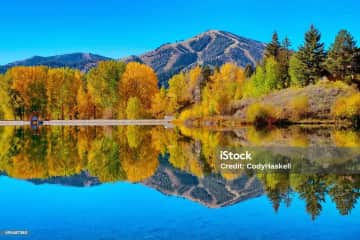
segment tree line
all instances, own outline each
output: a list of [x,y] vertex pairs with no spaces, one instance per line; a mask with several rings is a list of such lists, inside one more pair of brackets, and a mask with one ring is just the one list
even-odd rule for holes
[[311,84],[315,84],[322,78],[332,81],[340,81],[350,85],[354,84],[360,86],[360,51],[352,35],[346,30],[340,30],[328,51],[325,50],[324,44],[321,40],[321,33],[312,24],[305,34],[303,43],[297,51],[291,49],[291,41],[286,37],[280,42],[277,32],[273,33],[271,42],[266,45],[263,58],[254,69],[250,64],[243,68],[231,63],[226,63],[219,67],[199,66],[173,76],[169,81],[169,87],[156,94],[153,103],[153,112],[158,115],[180,113],[180,118],[184,119],[231,114],[231,102],[245,97],[258,97],[276,90],[292,87],[304,87]]
[[[81,119],[104,118],[123,118],[135,116],[151,116],[151,100],[155,94],[159,92],[157,77],[154,71],[146,65],[134,62],[126,64],[118,61],[104,61],[98,63],[98,65],[85,74],[78,70],[67,68],[50,68],[43,66],[26,67],[22,66],[10,68],[4,75],[0,75],[0,119],[15,119],[24,120],[28,119],[31,115],[36,114],[47,119]],[[134,101],[138,105],[133,108]]]
[[346,30],[340,30],[336,36],[334,42],[326,52],[324,44],[321,40],[321,32],[312,25],[309,30],[305,33],[303,44],[298,48],[298,52],[290,49],[291,45],[290,41],[287,37],[280,43],[277,32],[274,32],[270,43],[266,46],[263,60],[258,64],[247,85],[246,91],[246,95],[251,96],[258,96],[277,89],[281,89],[293,86],[298,87],[303,87],[308,85],[317,83],[321,78],[326,78],[329,80],[336,80],[345,82],[349,84],[360,84],[360,51],[353,36]]
[[340,30],[330,48],[326,52],[319,30],[312,25],[305,34],[303,43],[297,51],[291,50],[291,42],[287,37],[280,43],[277,32],[273,33],[272,40],[266,46],[263,59],[257,65],[255,69],[250,65],[243,68],[231,63],[213,67],[207,66],[197,66],[172,76],[169,81],[169,87],[159,89],[157,76],[151,67],[135,62],[126,63],[115,61],[108,61],[100,62],[87,73],[68,68],[50,68],[42,66],[32,67],[13,67],[0,77],[0,119],[28,119],[34,112],[46,118],[56,119],[128,118],[132,119],[146,117],[162,117],[166,115],[180,114],[180,118],[200,117],[231,114],[231,102],[246,97],[257,97],[268,93],[272,91],[292,87],[302,87],[317,83],[322,77],[360,86],[360,51],[352,35],[346,30]]

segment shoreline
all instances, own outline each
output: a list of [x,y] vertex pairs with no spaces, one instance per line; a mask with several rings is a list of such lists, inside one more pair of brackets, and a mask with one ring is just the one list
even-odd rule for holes
[[[162,125],[170,127],[172,124],[172,120],[160,119],[143,119],[131,120],[127,119],[127,120],[103,119],[97,119],[93,120],[55,120],[43,121],[40,123],[33,125],[38,126],[44,125],[42,126],[125,126],[130,125],[147,126],[151,126]],[[0,120],[0,126],[31,126],[31,121],[11,120]]]

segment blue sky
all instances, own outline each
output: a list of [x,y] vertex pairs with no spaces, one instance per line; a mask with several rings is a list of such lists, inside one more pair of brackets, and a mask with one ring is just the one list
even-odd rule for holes
[[34,1],[20,0],[12,0],[0,2],[0,64],[22,59],[37,55],[44,56],[75,52],[90,52],[116,58],[134,54],[138,54],[153,49],[164,43],[188,38],[209,29],[217,29],[229,31],[239,35],[266,42],[270,39],[273,31],[277,30],[281,38],[287,35],[295,48],[302,42],[303,35],[312,22],[322,32],[323,40],[327,46],[332,42],[338,30],[342,28],[348,29],[359,42],[360,40],[360,1],[354,0],[343,1],[315,0],[275,1],[197,0],[117,0],[66,0],[58,1],[38,0]]

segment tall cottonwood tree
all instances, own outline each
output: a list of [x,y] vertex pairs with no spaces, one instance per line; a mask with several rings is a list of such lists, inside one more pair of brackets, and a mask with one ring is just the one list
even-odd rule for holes
[[102,117],[109,118],[116,116],[117,112],[117,105],[120,98],[118,89],[119,87],[120,81],[125,70],[126,64],[122,62],[116,61],[100,61],[96,67],[90,70],[86,77],[87,85],[87,89],[90,95],[95,106],[94,113],[102,111]]
[[119,103],[119,117],[125,117],[126,115],[125,111],[127,104],[128,100],[132,97],[137,97],[141,103],[142,109],[144,115],[151,112],[151,108],[152,100],[159,91],[158,84],[158,80],[156,75],[153,69],[147,65],[135,62],[131,62],[126,65],[124,73],[122,75],[120,83],[118,89],[120,99]]
[[11,83],[10,91],[13,99],[15,101],[18,108],[18,114],[21,118],[28,117],[34,112],[37,112],[42,115],[46,115],[47,111],[46,107],[47,105],[47,93],[46,84],[48,68],[41,66],[34,67],[15,67],[6,72],[7,77]]
[[47,97],[47,114],[50,119],[72,119],[77,117],[77,94],[81,84],[82,84],[82,77],[80,71],[68,68],[54,68],[48,70],[48,74],[46,83]]

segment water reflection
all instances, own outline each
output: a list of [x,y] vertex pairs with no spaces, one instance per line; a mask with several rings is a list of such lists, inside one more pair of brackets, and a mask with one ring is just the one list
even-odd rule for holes
[[190,129],[184,128],[166,129],[159,127],[124,126],[120,127],[45,127],[34,132],[31,128],[8,127],[0,127],[0,171],[13,178],[29,180],[37,184],[46,183],[80,186],[96,185],[100,183],[122,181],[139,182],[166,194],[180,196],[210,207],[222,207],[234,204],[247,199],[266,194],[271,202],[275,211],[279,210],[280,206],[290,206],[295,191],[306,204],[306,211],[314,218],[320,214],[327,194],[336,205],[341,215],[348,215],[354,207],[359,196],[360,182],[360,175],[351,175],[341,176],[333,174],[301,174],[285,172],[275,173],[225,172],[216,170],[216,149],[220,146],[232,147],[247,146],[295,146],[306,147],[319,145],[324,146],[360,147],[360,133],[345,129],[295,127],[259,131],[251,127],[247,128],[212,131],[204,129]]

